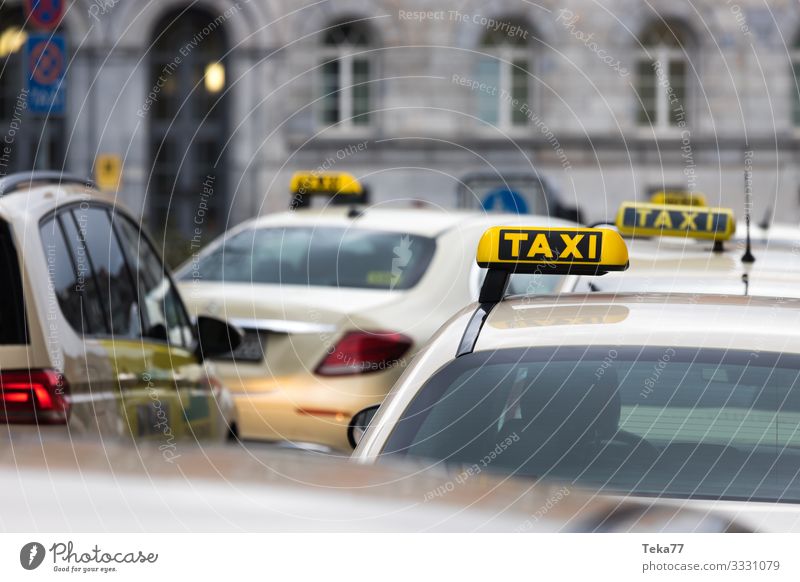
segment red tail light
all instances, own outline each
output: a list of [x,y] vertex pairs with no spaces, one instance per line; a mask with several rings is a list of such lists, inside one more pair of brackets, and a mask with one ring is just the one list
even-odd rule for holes
[[65,397],[68,391],[68,386],[64,377],[52,370],[21,370],[0,373],[0,423],[17,424],[66,424],[69,414],[69,404]]
[[412,340],[404,334],[354,331],[346,334],[329,353],[317,368],[316,373],[325,376],[333,376],[368,373],[386,370],[398,364],[400,359],[412,346]]

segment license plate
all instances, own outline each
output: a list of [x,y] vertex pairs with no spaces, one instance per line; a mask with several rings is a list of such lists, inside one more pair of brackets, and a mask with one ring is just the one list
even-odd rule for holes
[[232,360],[238,362],[262,362],[265,356],[265,349],[267,332],[253,329],[245,329],[243,338],[241,344],[232,352],[224,356],[221,356],[220,359]]

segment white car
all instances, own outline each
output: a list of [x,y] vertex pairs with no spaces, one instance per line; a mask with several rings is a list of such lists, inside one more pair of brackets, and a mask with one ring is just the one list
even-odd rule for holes
[[[358,410],[381,402],[410,359],[451,315],[477,298],[482,274],[472,260],[473,250],[482,232],[498,219],[514,225],[532,217],[418,209],[353,208],[334,206],[324,209],[306,209],[264,216],[241,224],[210,245],[178,271],[179,287],[191,313],[224,316],[245,330],[245,341],[229,359],[215,362],[227,386],[233,391],[238,413],[238,433],[241,438],[320,446],[348,452],[353,448],[347,437],[347,425]],[[557,293],[563,277],[518,276],[511,284],[522,293]],[[536,221],[553,227],[572,223],[537,216]]]
[[[548,229],[491,228],[479,246],[478,262],[488,267],[483,303],[465,309],[442,328],[397,383],[370,424],[370,409],[358,415],[356,426],[369,426],[352,457],[360,463],[416,458],[427,465],[448,465],[459,471],[490,471],[534,478],[550,478],[598,489],[609,495],[646,500],[669,498],[679,505],[718,510],[737,517],[749,527],[771,531],[797,531],[800,526],[800,390],[800,300],[706,294],[602,293],[505,297],[504,282],[510,269],[523,272],[549,264],[553,273],[622,271],[629,260],[618,232],[602,229],[575,229],[570,239],[596,237],[601,252],[560,263],[540,251],[529,251],[531,240],[553,241],[558,233]],[[528,240],[510,257],[515,239],[524,235]]]

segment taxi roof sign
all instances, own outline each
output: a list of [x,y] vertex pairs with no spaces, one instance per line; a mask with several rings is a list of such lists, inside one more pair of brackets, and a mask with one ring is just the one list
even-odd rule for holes
[[697,206],[626,202],[620,206],[616,219],[615,224],[621,234],[633,236],[665,236],[694,238],[706,240],[723,241],[729,240],[735,231],[736,223],[733,210],[726,208],[703,208]]
[[656,192],[650,197],[650,202],[654,204],[669,205],[683,205],[699,207],[704,207],[708,206],[707,200],[704,194],[698,192],[694,192],[679,190],[666,190]]
[[350,173],[342,172],[297,172],[291,177],[290,188],[292,194],[309,195],[351,195],[358,196],[363,194],[363,188],[360,182]]
[[628,250],[621,236],[613,230],[596,228],[546,228],[499,226],[488,229],[482,236],[479,243],[476,258],[479,266],[493,270],[511,273],[572,274],[601,275],[611,271],[620,271],[628,268]]

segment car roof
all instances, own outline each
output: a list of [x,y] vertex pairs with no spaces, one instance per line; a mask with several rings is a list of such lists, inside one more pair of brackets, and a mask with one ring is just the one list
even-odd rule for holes
[[592,294],[563,294],[559,296],[523,296],[507,299],[497,304],[486,318],[475,345],[475,351],[550,345],[608,345],[708,347],[800,353],[797,331],[800,326],[800,300],[721,295],[642,293],[612,294],[596,293]]
[[436,237],[452,229],[470,226],[493,226],[499,224],[528,224],[532,222],[545,226],[575,226],[571,222],[539,215],[525,215],[490,213],[472,210],[458,210],[427,208],[356,208],[361,213],[355,218],[349,216],[353,209],[343,206],[332,206],[320,209],[306,209],[270,214],[254,219],[243,224],[242,228],[257,228],[273,226],[318,226],[322,225],[354,227],[405,233],[429,237]]
[[56,207],[87,201],[87,197],[95,201],[99,201],[117,207],[125,208],[114,195],[76,184],[53,184],[36,185],[30,188],[23,188],[0,196],[0,215],[10,222],[24,215],[37,217],[41,216]]
[[[679,293],[695,292],[723,294],[800,297],[800,248],[778,242],[753,240],[752,251],[757,260],[753,263],[745,263],[741,260],[744,250],[744,243],[725,243],[723,252],[718,253],[712,252],[712,243],[708,241],[664,238],[650,239],[627,239],[631,267],[626,272],[614,272],[600,278],[590,277],[593,288],[602,292],[648,291]],[[742,277],[747,274],[746,284]]]

